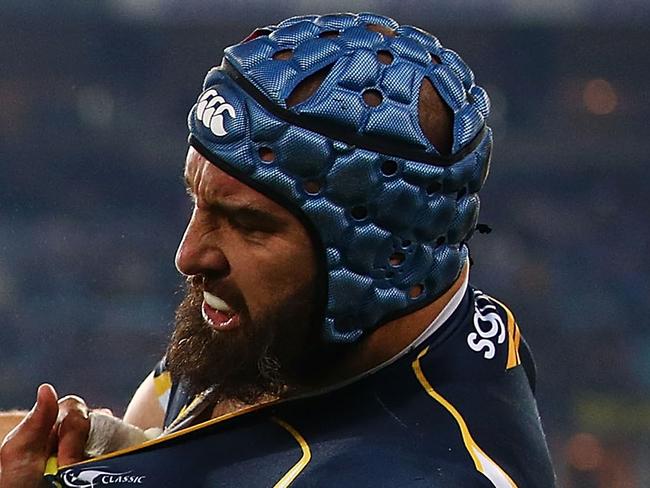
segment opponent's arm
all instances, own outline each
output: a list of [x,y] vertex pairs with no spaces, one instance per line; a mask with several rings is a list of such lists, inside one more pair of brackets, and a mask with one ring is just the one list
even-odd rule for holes
[[[164,412],[158,400],[158,397],[154,386],[153,373],[145,379],[136,391],[128,406],[124,417],[124,421],[145,430],[152,427],[163,428]],[[0,412],[0,446],[8,434],[24,419],[29,412],[25,410],[10,410],[12,411]],[[67,404],[70,400],[63,399]]]
[[[57,401],[57,394],[50,385],[42,385],[38,390],[37,402],[30,412],[16,411],[8,412],[0,416],[0,488],[39,488],[43,486],[43,472],[48,458],[55,453],[58,457],[59,465],[66,465],[83,460],[86,456],[84,452],[91,426],[86,405],[79,397],[69,396]],[[163,427],[164,412],[158,401],[153,375],[149,375],[139,387],[130,403],[124,420],[144,430],[153,427]]]
[[[152,427],[163,428],[164,412],[160,405],[154,384],[153,373],[150,373],[141,384],[136,391],[128,406],[124,417],[124,421],[145,430]],[[19,424],[29,412],[22,410],[10,410],[12,411],[0,412],[0,446],[7,434]]]

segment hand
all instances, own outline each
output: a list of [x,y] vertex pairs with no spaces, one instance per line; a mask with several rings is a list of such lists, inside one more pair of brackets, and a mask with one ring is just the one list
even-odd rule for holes
[[7,435],[0,449],[0,488],[40,488],[44,486],[43,475],[47,459],[53,454],[57,455],[59,465],[67,465],[84,459],[84,449],[90,427],[87,406],[81,398],[74,396],[66,396],[57,402],[57,393],[51,385],[44,384],[39,387],[35,406],[15,429]]

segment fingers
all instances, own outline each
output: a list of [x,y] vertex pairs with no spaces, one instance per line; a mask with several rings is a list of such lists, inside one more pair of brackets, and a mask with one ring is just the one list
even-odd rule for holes
[[36,403],[32,409],[20,423],[8,434],[0,448],[0,488],[35,488],[43,485],[43,473],[47,459],[52,448],[53,439],[51,434],[57,418],[58,410],[56,390],[49,384],[42,384],[38,390]]
[[16,447],[21,448],[25,447],[31,450],[37,449],[40,444],[44,444],[56,420],[58,412],[57,397],[56,392],[52,386],[48,384],[43,384],[39,386],[37,393],[37,400],[34,406],[17,427],[8,434],[5,440],[5,444],[11,443],[12,447]]
[[88,408],[83,400],[79,397],[73,395],[69,395],[59,400],[58,450],[57,454],[59,466],[63,466],[83,460],[85,458],[84,451],[90,428],[90,421],[88,415]]

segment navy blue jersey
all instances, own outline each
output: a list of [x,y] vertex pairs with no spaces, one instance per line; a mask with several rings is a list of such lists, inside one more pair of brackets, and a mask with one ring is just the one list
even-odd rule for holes
[[[397,487],[501,487],[550,488],[556,484],[533,393],[535,377],[534,363],[512,313],[500,302],[469,286],[455,311],[434,333],[390,364],[334,391],[250,408],[183,429],[141,446],[61,469],[57,476],[62,486],[79,487],[79,480],[94,480],[93,486],[207,487],[328,487],[332,486]],[[156,381],[167,410],[166,423],[168,429],[189,424],[201,399],[189,398],[182,385],[171,385],[164,368],[158,368]]]

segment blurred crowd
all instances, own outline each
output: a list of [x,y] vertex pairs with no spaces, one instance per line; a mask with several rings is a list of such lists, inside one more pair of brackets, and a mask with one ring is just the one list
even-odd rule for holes
[[[30,406],[38,382],[49,380],[63,393],[77,392],[94,404],[122,410],[134,389],[163,353],[184,282],[173,267],[173,255],[190,209],[181,180],[187,133],[185,119],[208,68],[219,62],[222,47],[246,35],[255,25],[131,23],[104,19],[50,23],[41,17],[36,22],[10,22],[0,35],[0,340],[0,409]],[[538,401],[562,485],[571,488],[650,486],[650,334],[646,321],[650,313],[650,228],[646,225],[650,196],[643,188],[649,177],[647,123],[650,102],[645,55],[650,27],[511,24],[488,26],[442,25],[418,22],[464,56],[492,97],[495,144],[491,174],[482,197],[481,221],[494,230],[472,239],[472,282],[510,305],[538,361]]]

